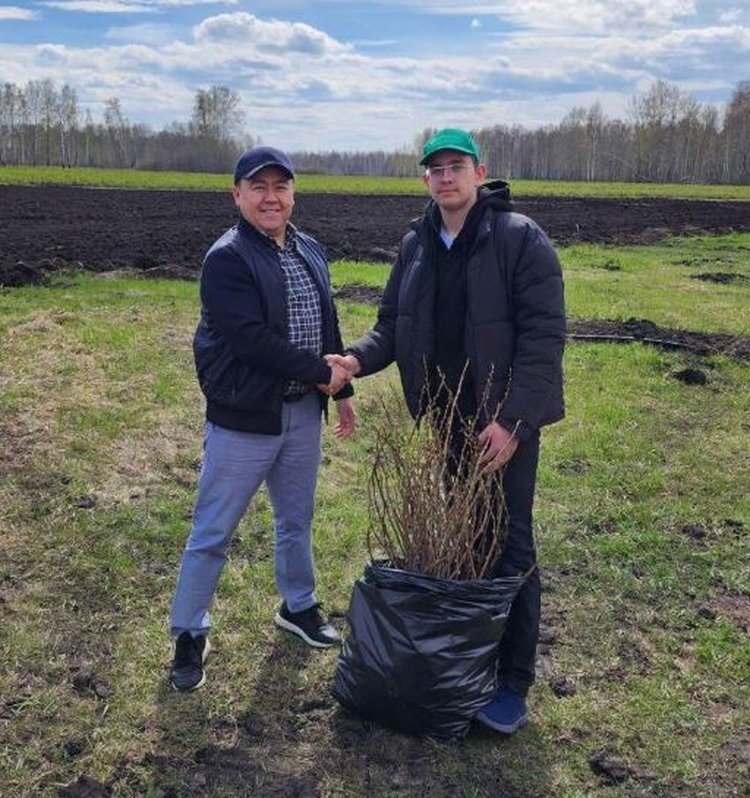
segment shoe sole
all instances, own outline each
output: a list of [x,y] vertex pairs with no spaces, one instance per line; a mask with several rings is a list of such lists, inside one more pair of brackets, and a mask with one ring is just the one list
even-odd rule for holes
[[[205,684],[206,679],[205,670],[204,670],[200,681],[193,686],[188,688],[181,688],[175,685],[173,681],[170,678],[170,685],[173,691],[184,693],[192,692],[197,690]],[[210,640],[206,638],[202,659],[202,663],[205,664],[207,657],[211,650]]]
[[480,712],[475,717],[478,722],[485,726],[503,734],[512,734],[516,732],[527,725],[528,721],[528,715],[525,715],[513,724],[507,725],[493,721],[485,716]]
[[331,648],[338,644],[339,641],[333,641],[329,643],[325,643],[314,640],[304,633],[304,631],[295,625],[285,619],[279,614],[277,613],[274,620],[277,626],[296,635],[306,642],[310,646],[316,648]]

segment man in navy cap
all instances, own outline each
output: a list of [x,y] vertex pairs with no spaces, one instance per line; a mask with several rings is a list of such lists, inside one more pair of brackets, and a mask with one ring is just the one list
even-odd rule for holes
[[325,353],[341,352],[341,339],[325,255],[319,243],[289,223],[294,203],[294,167],[286,154],[272,147],[258,146],[244,153],[235,166],[233,197],[240,214],[239,222],[218,239],[205,256],[200,282],[201,316],[194,338],[194,355],[198,379],[206,401],[204,452],[192,527],[184,552],[169,622],[176,646],[169,679],[174,690],[190,691],[204,684],[204,662],[209,649],[210,607],[233,535],[258,487],[265,481],[274,513],[276,586],[283,600],[275,617],[276,624],[318,649],[339,643],[339,636],[323,615],[316,597],[311,535],[315,489],[321,451],[321,418],[330,395],[335,399],[339,419],[333,433],[346,438],[355,425],[348,371],[324,358]]
[[[533,682],[540,617],[540,589],[532,527],[532,511],[541,427],[563,418],[562,359],[566,330],[561,267],[549,239],[533,221],[513,211],[508,185],[502,181],[485,183],[486,170],[473,137],[464,130],[449,128],[438,131],[423,147],[424,181],[432,198],[425,211],[402,240],[397,260],[385,289],[374,329],[350,347],[339,361],[359,377],[377,372],[396,359],[408,408],[416,419],[429,409],[442,410],[454,400],[462,418],[473,421],[474,433],[484,449],[480,459],[487,474],[502,473],[502,496],[497,497],[496,507],[504,507],[484,533],[502,540],[502,553],[494,568],[493,576],[528,575],[512,607],[499,653],[497,695],[476,717],[480,722],[502,733],[513,733],[527,723],[526,693]],[[455,476],[465,448],[465,426],[453,430],[446,471]],[[486,541],[480,541],[478,550],[486,550]]]

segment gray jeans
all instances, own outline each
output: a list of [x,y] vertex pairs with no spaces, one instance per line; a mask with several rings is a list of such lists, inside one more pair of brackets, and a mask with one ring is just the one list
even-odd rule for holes
[[301,400],[283,404],[282,435],[257,434],[225,429],[208,421],[205,428],[204,455],[193,519],[193,526],[184,551],[170,618],[171,633],[176,636],[187,630],[194,634],[207,634],[211,625],[209,611],[232,538],[252,498],[262,483],[266,483],[273,509],[275,529],[275,565],[277,589],[291,611],[295,613],[308,608],[316,602],[314,591],[315,583],[311,533],[317,475],[321,457],[321,414],[318,396],[311,394]]

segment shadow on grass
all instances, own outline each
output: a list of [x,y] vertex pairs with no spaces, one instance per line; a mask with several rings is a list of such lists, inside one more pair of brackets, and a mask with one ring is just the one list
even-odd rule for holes
[[[215,691],[219,683],[218,651],[205,688],[190,695],[174,694],[165,682],[157,698],[158,713],[152,722],[160,737],[150,753],[137,762],[124,758],[106,787],[115,791],[70,793],[89,798],[112,795],[153,795],[162,798],[244,796],[255,798],[369,798],[453,798],[541,798],[554,792],[548,777],[553,765],[549,750],[533,724],[509,739],[475,725],[464,742],[449,744],[403,735],[355,716],[338,706],[330,694],[332,671],[316,678],[321,662],[315,658],[331,654],[312,651],[297,640],[280,634],[266,654],[245,700],[229,701],[224,715],[217,715]],[[242,694],[237,684],[226,695]]]

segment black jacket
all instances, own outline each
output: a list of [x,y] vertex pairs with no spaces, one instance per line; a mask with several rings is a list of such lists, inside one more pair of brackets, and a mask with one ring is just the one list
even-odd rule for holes
[[[286,288],[276,243],[242,219],[210,247],[204,260],[200,283],[201,317],[194,337],[193,348],[198,379],[207,402],[206,419],[229,429],[268,434],[280,434],[284,382],[293,379],[315,386],[330,381],[331,370],[322,357],[292,346],[288,340]],[[342,346],[336,311],[331,296],[328,269],[323,250],[315,240],[298,231],[295,235],[298,252],[309,267],[320,296],[324,353],[341,352]],[[347,385],[335,398],[343,398],[354,393]],[[322,410],[326,407],[327,397],[319,392]]]
[[[483,186],[463,228],[467,231],[465,270],[466,306],[464,340],[481,424],[496,420],[525,438],[542,426],[563,418],[562,358],[566,334],[562,273],[557,255],[547,236],[531,219],[512,211],[507,183],[497,181]],[[384,291],[375,328],[349,349],[360,360],[362,376],[378,371],[396,359],[408,408],[415,418],[422,414],[435,342],[435,266],[430,254],[438,244],[440,210],[430,201],[424,215],[414,223],[402,241],[399,255]]]

